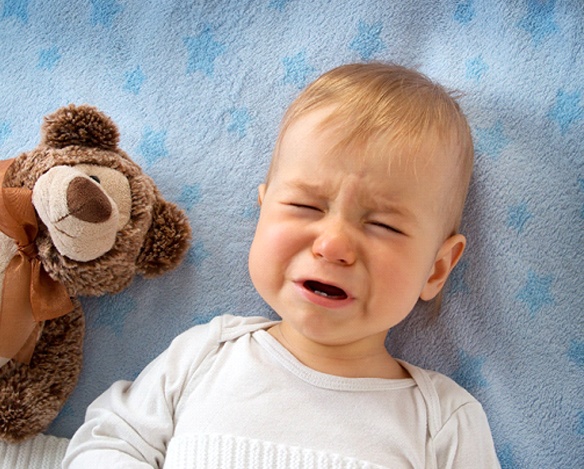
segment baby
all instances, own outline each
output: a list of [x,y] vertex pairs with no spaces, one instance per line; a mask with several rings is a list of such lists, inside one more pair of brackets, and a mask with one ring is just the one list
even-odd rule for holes
[[472,169],[473,149],[469,126],[456,101],[441,87],[419,73],[400,66],[373,63],[341,66],[321,76],[296,99],[285,115],[266,181],[259,188],[260,217],[249,255],[249,273],[257,291],[282,320],[275,322],[259,317],[222,316],[182,334],[132,382],[117,382],[88,408],[86,421],[73,437],[64,461],[64,468],[270,468],[499,468],[486,416],[479,402],[448,378],[391,357],[385,346],[386,333],[410,313],[418,300],[436,299],[467,244],[458,229]]

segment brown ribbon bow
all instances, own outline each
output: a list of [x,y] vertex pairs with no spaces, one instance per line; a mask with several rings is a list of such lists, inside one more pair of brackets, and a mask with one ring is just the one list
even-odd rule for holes
[[0,161],[0,231],[14,240],[17,246],[17,253],[8,264],[5,270],[0,308],[0,357],[14,359],[22,363],[29,364],[44,321],[67,314],[73,310],[73,304],[64,286],[48,276],[39,260],[34,242],[38,232],[37,220],[32,201],[32,191],[24,188],[7,188],[3,185],[6,172],[15,159]]

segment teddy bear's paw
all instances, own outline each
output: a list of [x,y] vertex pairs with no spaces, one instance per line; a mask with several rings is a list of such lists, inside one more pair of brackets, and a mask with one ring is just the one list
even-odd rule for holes
[[155,277],[178,266],[184,257],[191,241],[191,230],[187,215],[175,205],[159,198],[154,208],[152,222],[144,243],[143,248],[137,260],[138,272],[147,277]]
[[[26,389],[24,384],[22,387],[15,384],[13,387],[5,388],[5,383],[0,381],[2,388],[0,392],[0,440],[12,443],[20,442],[28,439],[44,431],[54,419],[58,415],[61,405],[53,399],[52,401],[39,402],[35,389]],[[13,362],[9,362],[4,368],[10,367]]]
[[81,368],[84,327],[84,320],[80,305],[77,301],[75,310],[70,314],[46,322],[29,365],[11,360],[0,369],[0,440],[11,442],[20,442],[44,431],[56,417],[76,385]]

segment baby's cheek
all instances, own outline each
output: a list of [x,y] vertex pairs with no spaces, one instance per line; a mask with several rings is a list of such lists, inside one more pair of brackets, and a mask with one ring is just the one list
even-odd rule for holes
[[260,225],[257,230],[251,247],[249,259],[250,274],[257,290],[276,281],[274,277],[277,272],[281,271],[288,248],[289,240],[284,229],[280,229],[277,225],[271,226]]
[[427,268],[418,262],[414,256],[409,257],[400,255],[400,254],[388,255],[377,259],[376,268],[372,269],[372,275],[380,290],[387,292],[390,290],[393,295],[401,292],[398,296],[404,298],[405,301],[409,301],[408,296],[414,296],[416,302],[419,291],[425,282],[427,274],[426,273]]
[[298,252],[308,241],[302,241],[302,230],[290,223],[272,223],[262,229],[262,242],[264,243],[266,250],[278,259],[286,259]]

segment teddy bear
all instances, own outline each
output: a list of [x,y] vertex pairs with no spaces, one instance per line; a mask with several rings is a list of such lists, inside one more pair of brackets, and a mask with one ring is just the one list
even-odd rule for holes
[[75,386],[81,369],[84,331],[84,317],[79,297],[119,293],[129,285],[135,276],[156,277],[180,264],[190,244],[191,230],[186,214],[174,204],[165,200],[151,178],[119,147],[119,133],[114,121],[94,107],[69,105],[44,118],[39,146],[12,159],[0,162],[0,441],[21,442],[44,431],[57,415]]

